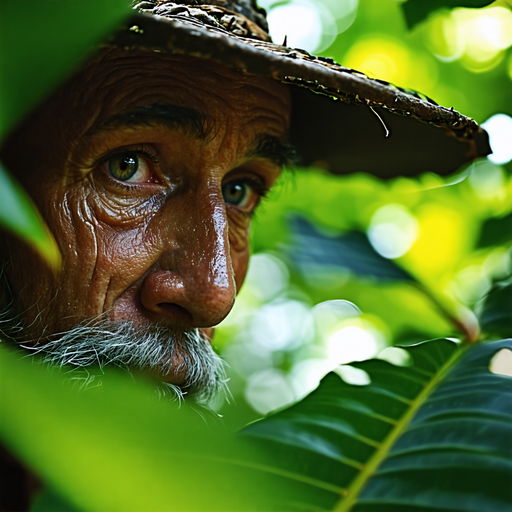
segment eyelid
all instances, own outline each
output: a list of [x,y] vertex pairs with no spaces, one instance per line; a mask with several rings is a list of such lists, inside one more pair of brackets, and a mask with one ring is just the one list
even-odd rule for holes
[[120,154],[129,153],[133,153],[142,155],[146,157],[153,163],[159,163],[158,152],[152,152],[148,150],[145,146],[141,145],[136,147],[132,146],[126,146],[114,149],[98,159],[94,165],[94,168],[98,167],[112,158]]
[[165,180],[160,173],[157,165],[159,161],[158,157],[159,153],[155,149],[150,146],[151,150],[144,144],[122,146],[110,151],[98,159],[94,164],[93,169],[98,169],[103,167],[109,161],[119,155],[130,154],[138,155],[147,160],[150,165],[148,167],[153,179],[150,183],[144,182],[137,182],[121,181],[117,179],[104,169],[102,171],[112,183],[118,184],[125,189],[131,189],[149,185],[160,185],[165,183]]
[[247,210],[231,204],[227,203],[227,206],[237,211],[238,213],[250,218],[254,215],[256,210],[264,198],[268,195],[270,188],[265,184],[261,178],[259,179],[255,177],[244,174],[237,175],[230,177],[223,182],[222,186],[235,183],[244,183],[250,185],[254,192],[257,196],[252,207]]

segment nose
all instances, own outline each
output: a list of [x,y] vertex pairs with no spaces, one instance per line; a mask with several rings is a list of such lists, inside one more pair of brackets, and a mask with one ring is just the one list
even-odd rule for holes
[[160,258],[142,282],[141,301],[144,307],[162,320],[168,320],[192,327],[210,327],[219,323],[227,316],[233,305],[236,293],[236,286],[231,258],[227,217],[222,196],[211,192],[200,204],[188,204],[177,213],[177,205],[171,205],[159,221],[161,227],[159,231],[163,239],[163,248]]

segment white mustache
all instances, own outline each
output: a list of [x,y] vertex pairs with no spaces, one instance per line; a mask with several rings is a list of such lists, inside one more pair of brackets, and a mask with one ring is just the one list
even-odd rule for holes
[[197,402],[206,404],[221,390],[227,391],[226,363],[214,352],[209,342],[202,337],[198,329],[183,331],[173,331],[164,325],[136,326],[129,322],[115,322],[104,321],[98,324],[79,325],[67,331],[51,336],[44,344],[40,343],[30,344],[26,342],[18,342],[18,346],[31,351],[32,355],[39,354],[44,362],[59,366],[69,366],[76,369],[97,365],[101,369],[108,365],[112,365],[126,369],[135,369],[165,375],[169,373],[172,361],[180,361],[179,365],[171,370],[176,374],[184,374],[184,383],[179,387],[168,383],[164,383],[176,399],[182,399],[185,394],[192,396]]

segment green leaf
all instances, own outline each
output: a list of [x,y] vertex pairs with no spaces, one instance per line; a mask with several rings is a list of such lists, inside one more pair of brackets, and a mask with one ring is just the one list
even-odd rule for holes
[[324,378],[318,389],[301,402],[246,428],[243,435],[259,441],[262,446],[272,446],[280,467],[298,481],[307,479],[323,490],[326,508],[334,511],[423,512],[445,511],[500,512],[512,508],[512,378],[491,374],[487,368],[493,355],[503,348],[512,347],[512,339],[461,348],[450,340],[440,339],[406,348],[415,363],[409,367],[397,367],[381,360],[371,360],[351,365],[369,374],[372,383],[365,386],[350,386],[333,373]]
[[482,225],[479,239],[477,245],[478,248],[490,247],[498,245],[510,244],[510,233],[512,233],[512,213],[499,218],[490,218],[485,220]]
[[477,312],[482,331],[488,334],[500,337],[512,337],[512,278],[507,281],[501,282],[496,284],[478,305]]
[[80,392],[72,386],[74,373],[67,375],[0,347],[0,386],[2,393],[0,404],[0,438],[7,448],[36,472],[53,492],[44,498],[39,506],[48,508],[55,499],[72,510],[121,512],[160,511],[261,511],[290,509],[289,503],[295,500],[312,504],[317,503],[315,487],[305,485],[298,488],[271,463],[270,452],[233,437],[221,424],[212,424],[211,417],[184,404],[180,407],[170,400],[156,400],[154,384],[114,371],[106,371],[104,375],[95,375],[94,388]]
[[129,0],[25,0],[22,5],[15,1],[0,1],[0,104],[0,138],[18,120],[32,108],[66,75],[70,73],[84,55],[108,33],[118,23],[132,12]]
[[407,25],[410,30],[423,21],[431,14],[441,9],[446,8],[450,9],[457,7],[477,8],[486,6],[491,4],[494,0],[418,0],[408,0],[400,5],[404,14]]
[[81,512],[80,510],[73,507],[69,503],[56,493],[50,489],[45,489],[35,500],[29,512]]
[[348,270],[359,276],[385,280],[414,281],[413,277],[393,261],[383,257],[375,250],[364,233],[356,231],[345,232],[338,236],[330,236],[322,233],[306,220],[295,216],[292,220],[292,232],[295,243],[290,251],[290,256],[303,271],[307,272],[313,267],[339,268]]
[[20,236],[33,246],[46,260],[54,269],[60,265],[61,257],[58,247],[55,241],[28,195],[24,190],[10,175],[2,166],[0,162],[0,227],[3,227]]

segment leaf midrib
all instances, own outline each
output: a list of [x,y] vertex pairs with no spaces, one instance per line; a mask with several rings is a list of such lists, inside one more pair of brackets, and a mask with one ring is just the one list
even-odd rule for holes
[[341,499],[333,509],[333,512],[349,512],[369,478],[374,474],[400,435],[401,435],[425,400],[445,376],[447,372],[460,357],[465,350],[460,349],[455,352],[434,376],[432,379],[415,398],[411,402],[411,406],[404,414],[382,443],[380,448],[376,450],[374,454],[369,460],[362,471],[357,476],[346,490]]

